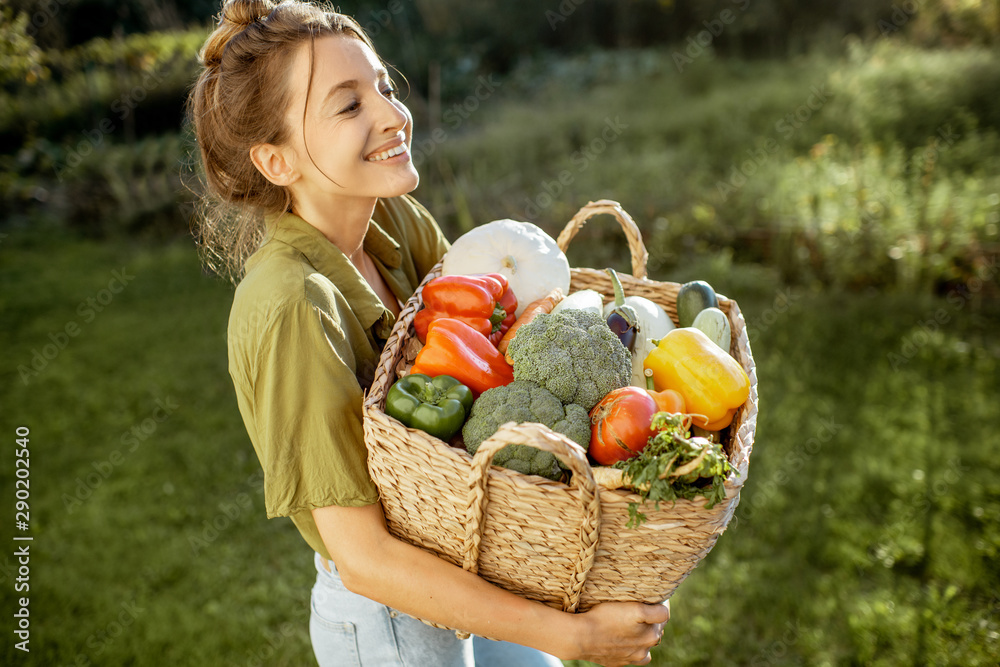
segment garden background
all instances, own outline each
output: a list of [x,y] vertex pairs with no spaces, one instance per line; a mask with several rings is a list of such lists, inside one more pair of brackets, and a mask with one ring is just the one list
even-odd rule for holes
[[[673,619],[655,656],[655,665],[994,665],[1000,652],[1000,371],[1000,50],[1000,2],[985,0],[859,0],[794,3],[777,0],[558,0],[493,3],[452,0],[387,0],[339,3],[367,28],[384,57],[397,68],[416,129],[413,154],[423,177],[417,193],[452,239],[477,224],[504,217],[533,220],[554,236],[581,205],[600,198],[617,199],[637,220],[649,250],[652,279],[704,279],[742,304],[759,372],[760,417],[750,473],[734,523],[672,599]],[[0,6],[0,329],[2,425],[0,516],[3,665],[311,665],[307,626],[312,556],[289,521],[264,519],[260,470],[240,420],[227,371],[225,329],[233,286],[203,271],[189,230],[197,181],[182,109],[217,4],[206,0],[5,0]],[[629,269],[624,238],[611,218],[593,219],[569,249],[572,265]],[[30,519],[27,531],[15,525],[15,460],[23,428],[30,433]],[[24,595],[30,599],[30,654],[18,650],[15,614]],[[13,552],[30,544],[27,574]]]

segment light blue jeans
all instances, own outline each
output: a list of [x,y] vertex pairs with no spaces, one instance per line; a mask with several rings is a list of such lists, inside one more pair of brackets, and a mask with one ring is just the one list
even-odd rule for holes
[[414,618],[347,590],[332,563],[330,573],[323,566],[321,557],[316,553],[315,560],[317,575],[311,598],[310,635],[314,652],[320,667],[562,667],[562,662],[554,657],[523,646],[475,637],[460,641],[453,631],[434,628]]

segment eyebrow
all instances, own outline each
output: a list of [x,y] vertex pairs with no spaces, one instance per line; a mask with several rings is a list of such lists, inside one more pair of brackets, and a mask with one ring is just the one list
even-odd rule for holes
[[[359,81],[355,79],[350,79],[339,83],[332,87],[328,92],[323,101],[322,106],[328,104],[337,94],[343,90],[356,90],[359,86]],[[388,72],[385,68],[381,68],[375,71],[377,81],[388,77]]]

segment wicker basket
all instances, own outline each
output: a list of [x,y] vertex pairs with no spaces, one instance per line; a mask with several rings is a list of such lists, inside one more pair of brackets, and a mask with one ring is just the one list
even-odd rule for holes
[[[720,307],[728,315],[733,333],[731,351],[751,378],[750,397],[723,435],[723,446],[735,471],[726,481],[726,500],[707,510],[703,498],[641,508],[648,518],[639,528],[627,528],[629,503],[642,501],[638,495],[626,490],[599,488],[582,447],[540,424],[507,424],[480,446],[475,457],[418,430],[408,428],[383,412],[386,393],[414,352],[412,320],[421,303],[419,288],[403,309],[382,354],[372,386],[363,404],[369,471],[379,490],[390,533],[460,566],[509,591],[569,612],[583,611],[603,601],[638,601],[654,603],[665,601],[712,547],[731,519],[747,476],[757,416],[757,380],[745,324],[736,302],[719,295]],[[588,204],[570,221],[557,240],[563,251],[583,224],[594,214],[609,213],[616,217],[628,237],[634,276],[620,275],[626,294],[643,296],[663,306],[675,321],[678,284],[645,280],[646,251],[636,225],[616,202],[604,200]],[[529,444],[555,453],[573,473],[568,485],[490,465],[495,452],[511,442]],[[610,279],[603,270],[572,269],[571,291],[590,287],[610,300],[614,294]],[[440,275],[440,264],[423,281]]]

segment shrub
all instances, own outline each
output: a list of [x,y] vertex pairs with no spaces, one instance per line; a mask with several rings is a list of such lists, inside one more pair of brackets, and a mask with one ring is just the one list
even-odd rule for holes
[[[134,137],[176,130],[181,120],[184,101],[195,72],[197,51],[205,36],[205,30],[195,29],[186,32],[141,34],[113,40],[100,38],[65,52],[47,51],[42,62],[50,73],[50,80],[43,85],[24,85],[9,91],[0,91],[0,150],[12,153],[31,140],[41,138],[56,142],[78,143],[86,132],[91,132],[108,123]],[[142,114],[136,111],[141,104]]]

